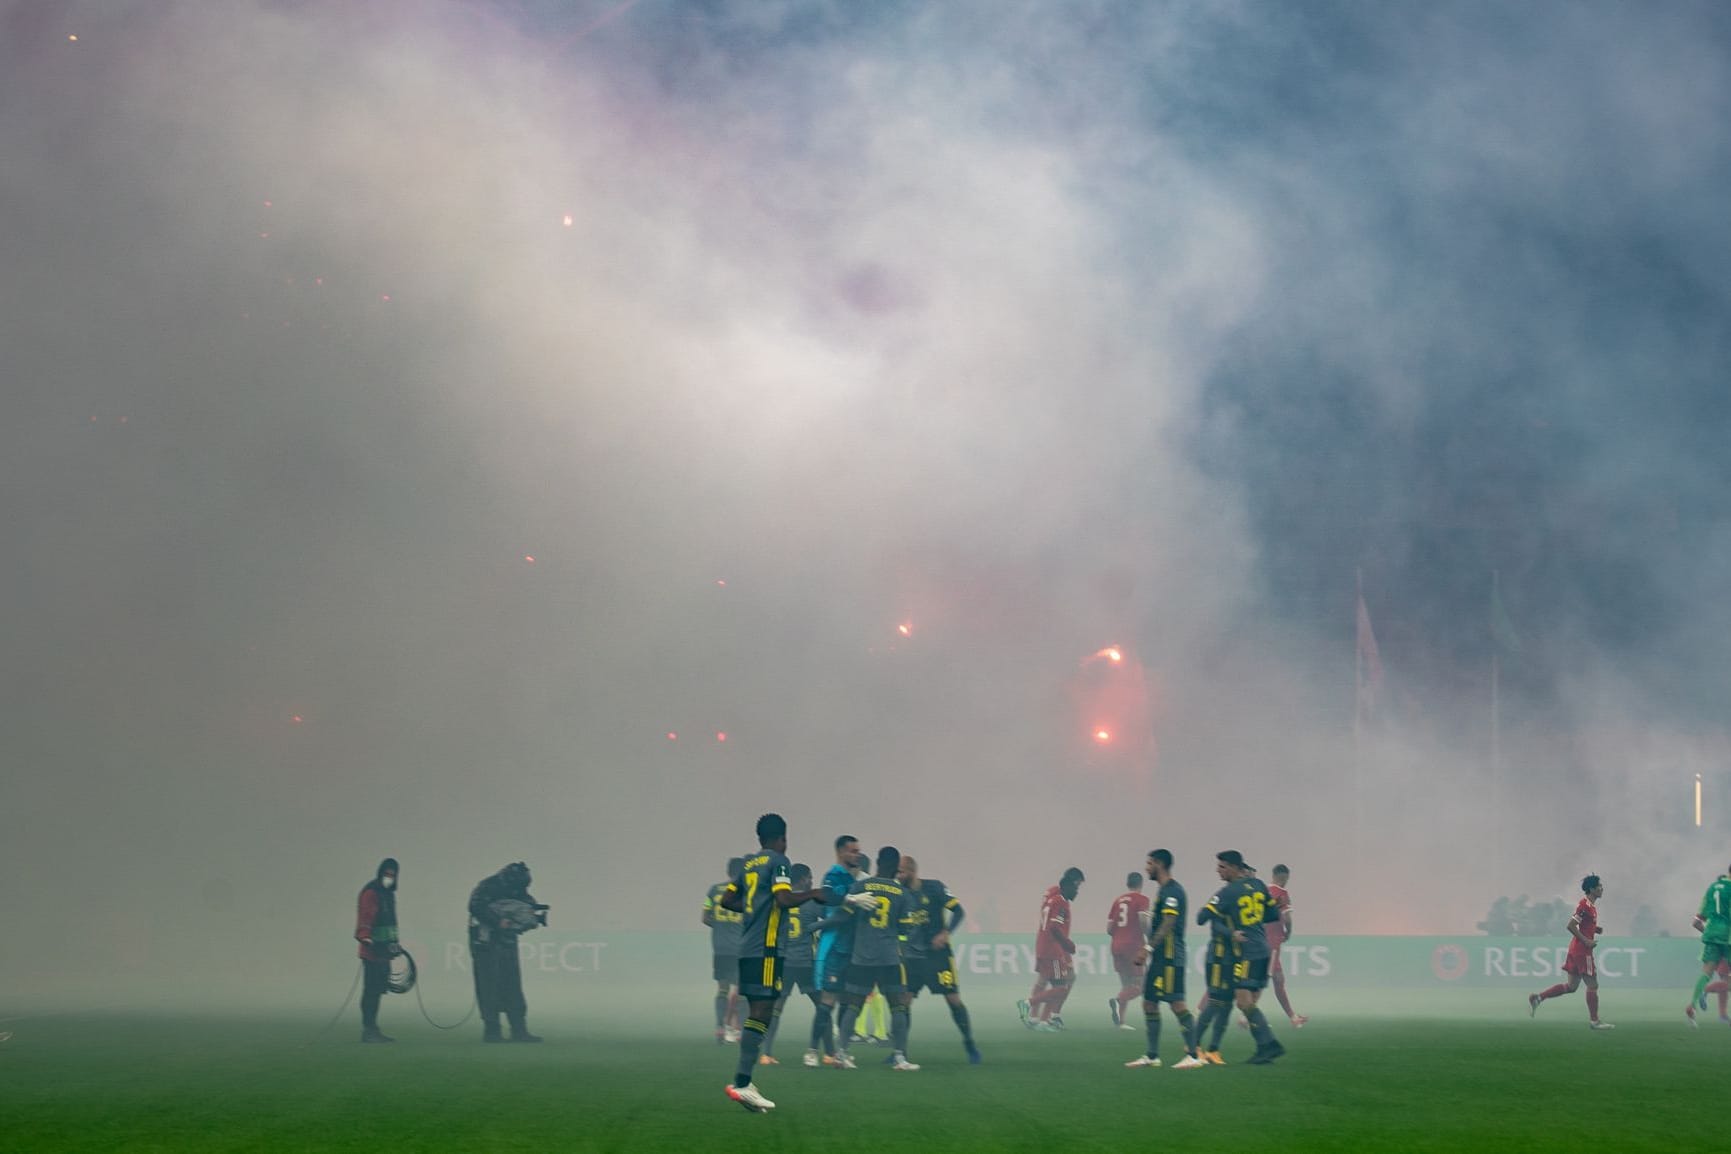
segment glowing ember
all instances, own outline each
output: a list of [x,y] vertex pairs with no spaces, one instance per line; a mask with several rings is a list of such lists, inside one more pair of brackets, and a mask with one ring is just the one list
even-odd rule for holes
[[303,721],[303,717],[297,714],[291,716],[291,721],[296,724],[301,724]]
[[1110,742],[1112,738],[1110,730],[1103,728],[1099,728],[1094,731],[1093,737],[1096,743],[1101,744],[1106,744]]
[[673,731],[669,731],[666,735],[667,740],[672,741],[677,741],[678,737],[677,733]]
[[564,227],[569,228],[573,227],[574,221],[573,215],[568,213],[563,215],[562,222]]
[[527,563],[534,564],[536,560],[534,556],[525,554],[523,559]]
[[718,731],[716,734],[716,741],[719,743],[725,743],[728,739],[727,733],[723,731]]
[[904,637],[911,636],[911,625],[907,623],[902,623],[897,626],[898,633]]

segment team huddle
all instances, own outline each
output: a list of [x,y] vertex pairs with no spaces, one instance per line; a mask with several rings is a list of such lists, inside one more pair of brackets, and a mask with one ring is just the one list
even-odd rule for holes
[[[980,1062],[968,1013],[959,995],[949,937],[966,915],[942,882],[919,876],[917,862],[891,846],[880,849],[870,875],[857,839],[847,834],[835,840],[836,861],[814,889],[810,867],[788,861],[786,823],[779,815],[766,814],[756,823],[760,853],[729,862],[730,881],[712,887],[705,902],[704,921],[711,926],[715,950],[717,1038],[740,1043],[738,1067],[726,1095],[753,1113],[775,1108],[752,1083],[756,1066],[778,1064],[772,1050],[787,997],[797,989],[812,1001],[814,1014],[804,1065],[857,1068],[847,1045],[868,998],[881,995],[890,1007],[892,1051],[886,1063],[897,1071],[918,1071],[906,1055],[913,997],[924,988],[945,997],[971,1063]],[[732,997],[746,1001],[746,1019],[736,1032],[728,1028]]]
[[[772,1052],[787,1000],[797,989],[812,1002],[813,1016],[804,1065],[855,1069],[849,1043],[868,999],[882,996],[889,1008],[891,1052],[884,1064],[897,1071],[919,1070],[907,1057],[912,1001],[922,989],[944,996],[970,1064],[982,1061],[958,986],[950,936],[965,919],[960,903],[941,882],[920,876],[918,862],[888,845],[878,851],[872,873],[856,838],[847,834],[835,839],[835,860],[816,887],[809,866],[788,861],[786,822],[777,814],[766,814],[757,821],[758,853],[728,862],[728,880],[710,887],[702,917],[713,933],[716,1037],[719,1043],[739,1042],[738,1065],[726,1096],[753,1113],[775,1108],[752,1082],[758,1066],[779,1064]],[[1120,964],[1121,975],[1140,970],[1147,1047],[1129,1067],[1158,1067],[1162,1003],[1170,1006],[1182,1031],[1185,1069],[1221,1063],[1220,1041],[1236,1005],[1257,1043],[1250,1064],[1269,1064],[1285,1052],[1257,1004],[1273,970],[1278,980],[1278,947],[1290,928],[1290,903],[1283,888],[1271,892],[1236,850],[1216,855],[1221,888],[1198,914],[1197,923],[1210,927],[1206,997],[1194,1016],[1185,1001],[1185,933],[1188,911],[1184,889],[1172,878],[1172,854],[1160,848],[1147,855],[1146,875],[1160,886],[1153,907],[1113,904],[1114,952],[1117,956],[1121,930],[1135,925],[1135,958]],[[1061,1009],[1075,982],[1071,905],[1086,877],[1074,866],[1044,895],[1036,944],[1037,985],[1017,1007],[1025,1026],[1036,1031],[1062,1030]],[[1112,1001],[1113,1021],[1122,1026],[1127,994]],[[745,1020],[736,1030],[731,1025],[739,999],[746,1003]],[[1297,1026],[1304,1021],[1292,1013],[1281,989],[1281,1001]]]

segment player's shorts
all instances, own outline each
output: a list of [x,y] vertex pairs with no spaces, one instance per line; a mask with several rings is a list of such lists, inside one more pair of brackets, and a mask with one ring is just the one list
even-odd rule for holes
[[1185,1001],[1186,957],[1180,952],[1175,958],[1151,957],[1145,969],[1142,998],[1146,1001],[1175,1003]]
[[1211,950],[1205,968],[1207,996],[1211,1001],[1230,1003],[1233,999],[1234,989],[1233,960],[1231,955],[1217,952]]
[[851,967],[851,953],[838,950],[832,950],[820,957],[814,976],[822,993],[837,994],[844,991],[847,975]]
[[923,989],[935,994],[946,995],[959,992],[953,954],[949,948],[944,948],[923,958],[911,959],[905,964],[909,989],[916,994]]
[[1058,958],[1036,958],[1035,971],[1038,977],[1053,985],[1068,985],[1074,980],[1074,965],[1068,957]]
[[1596,977],[1596,968],[1594,955],[1591,951],[1581,950],[1571,947],[1566,956],[1562,968],[1563,973],[1585,977]]
[[1704,965],[1716,965],[1722,962],[1731,963],[1731,944],[1708,942],[1704,941],[1701,958]]
[[1135,948],[1125,952],[1114,951],[1112,955],[1114,968],[1123,985],[1128,986],[1144,980],[1143,967],[1140,962],[1140,943]]
[[1269,981],[1270,959],[1265,957],[1257,959],[1240,958],[1236,960],[1232,970],[1234,989],[1253,990],[1265,989]]
[[782,977],[782,990],[786,995],[791,996],[796,993],[803,993],[808,996],[819,994],[820,989],[816,982],[814,967],[810,962],[787,962]]
[[712,956],[714,980],[718,983],[735,984],[739,976],[738,958],[734,955],[723,955],[717,954]]
[[869,995],[874,988],[887,996],[903,994],[907,988],[907,978],[906,967],[900,964],[877,966],[851,964],[847,970],[845,991],[848,995],[863,997]]
[[778,997],[783,984],[784,961],[780,958],[742,958],[737,959],[737,978],[740,995],[749,1000],[769,1000]]

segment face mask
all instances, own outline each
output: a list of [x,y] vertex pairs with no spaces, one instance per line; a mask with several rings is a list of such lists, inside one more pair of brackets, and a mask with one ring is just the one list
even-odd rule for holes
[[396,882],[394,877],[387,876],[381,879],[381,886],[387,890],[394,889]]

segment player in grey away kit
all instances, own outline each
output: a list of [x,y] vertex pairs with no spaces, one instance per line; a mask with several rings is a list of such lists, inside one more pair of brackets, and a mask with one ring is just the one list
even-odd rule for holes
[[962,1039],[970,1064],[980,1064],[981,1056],[972,1036],[969,1013],[961,998],[950,937],[963,923],[966,911],[940,880],[920,877],[917,860],[910,856],[902,856],[898,878],[907,889],[913,904],[908,916],[903,950],[906,961],[910,998],[916,998],[921,989],[926,989],[945,998]]
[[[913,906],[908,892],[896,878],[902,855],[892,846],[879,850],[876,875],[855,881],[845,901],[855,924],[852,960],[846,979],[840,1038],[850,1038],[862,1006],[874,988],[885,995],[891,1007],[892,1054],[891,1069],[910,1072],[920,1068],[906,1059],[910,999],[900,940],[904,922]],[[846,1048],[839,1050],[835,1060],[839,1068],[856,1068]]]
[[1128,1067],[1160,1067],[1159,1044],[1161,1028],[1160,1003],[1169,1003],[1180,1026],[1186,1056],[1175,1065],[1179,1069],[1200,1068],[1208,1064],[1197,1055],[1196,1022],[1185,1001],[1187,895],[1183,887],[1172,876],[1173,857],[1169,849],[1157,848],[1146,855],[1146,875],[1158,885],[1146,941],[1140,952],[1144,968],[1142,996],[1147,1043],[1144,1055],[1124,1064]]
[[[781,992],[776,1002],[759,1061],[759,1065],[776,1065],[780,1062],[772,1056],[787,999],[797,990],[809,998],[815,1010],[819,1006],[821,992],[814,975],[814,941],[816,928],[821,916],[822,904],[814,899],[785,909],[786,932],[782,955],[784,970]],[[810,867],[803,863],[794,863],[789,873],[789,881],[796,891],[811,889],[812,875]],[[817,1065],[815,1058],[808,1065]]]
[[741,1032],[739,1058],[734,1081],[724,1088],[727,1096],[750,1112],[764,1112],[775,1107],[753,1084],[753,1076],[783,984],[783,949],[789,910],[811,900],[825,900],[823,891],[793,889],[786,855],[787,827],[780,815],[769,813],[759,818],[756,828],[760,851],[744,860],[739,872],[722,893],[721,906],[743,916],[738,966],[738,986],[749,1007]]
[[744,860],[736,856],[727,862],[727,880],[711,886],[706,895],[701,921],[711,929],[712,953],[712,974],[717,986],[714,999],[715,1019],[715,1037],[718,1045],[739,1042],[739,1034],[733,1023],[738,991],[737,987],[739,947],[743,917],[739,912],[723,908],[719,901],[732,879],[738,876]]
[[1238,851],[1228,850],[1216,855],[1223,867],[1232,867],[1237,876],[1221,891],[1221,912],[1227,920],[1234,949],[1233,980],[1236,1006],[1245,1016],[1257,1045],[1256,1053],[1247,1061],[1251,1064],[1268,1064],[1286,1052],[1275,1036],[1258,1004],[1261,992],[1267,986],[1271,955],[1264,926],[1279,919],[1280,912],[1265,885],[1244,862]]

